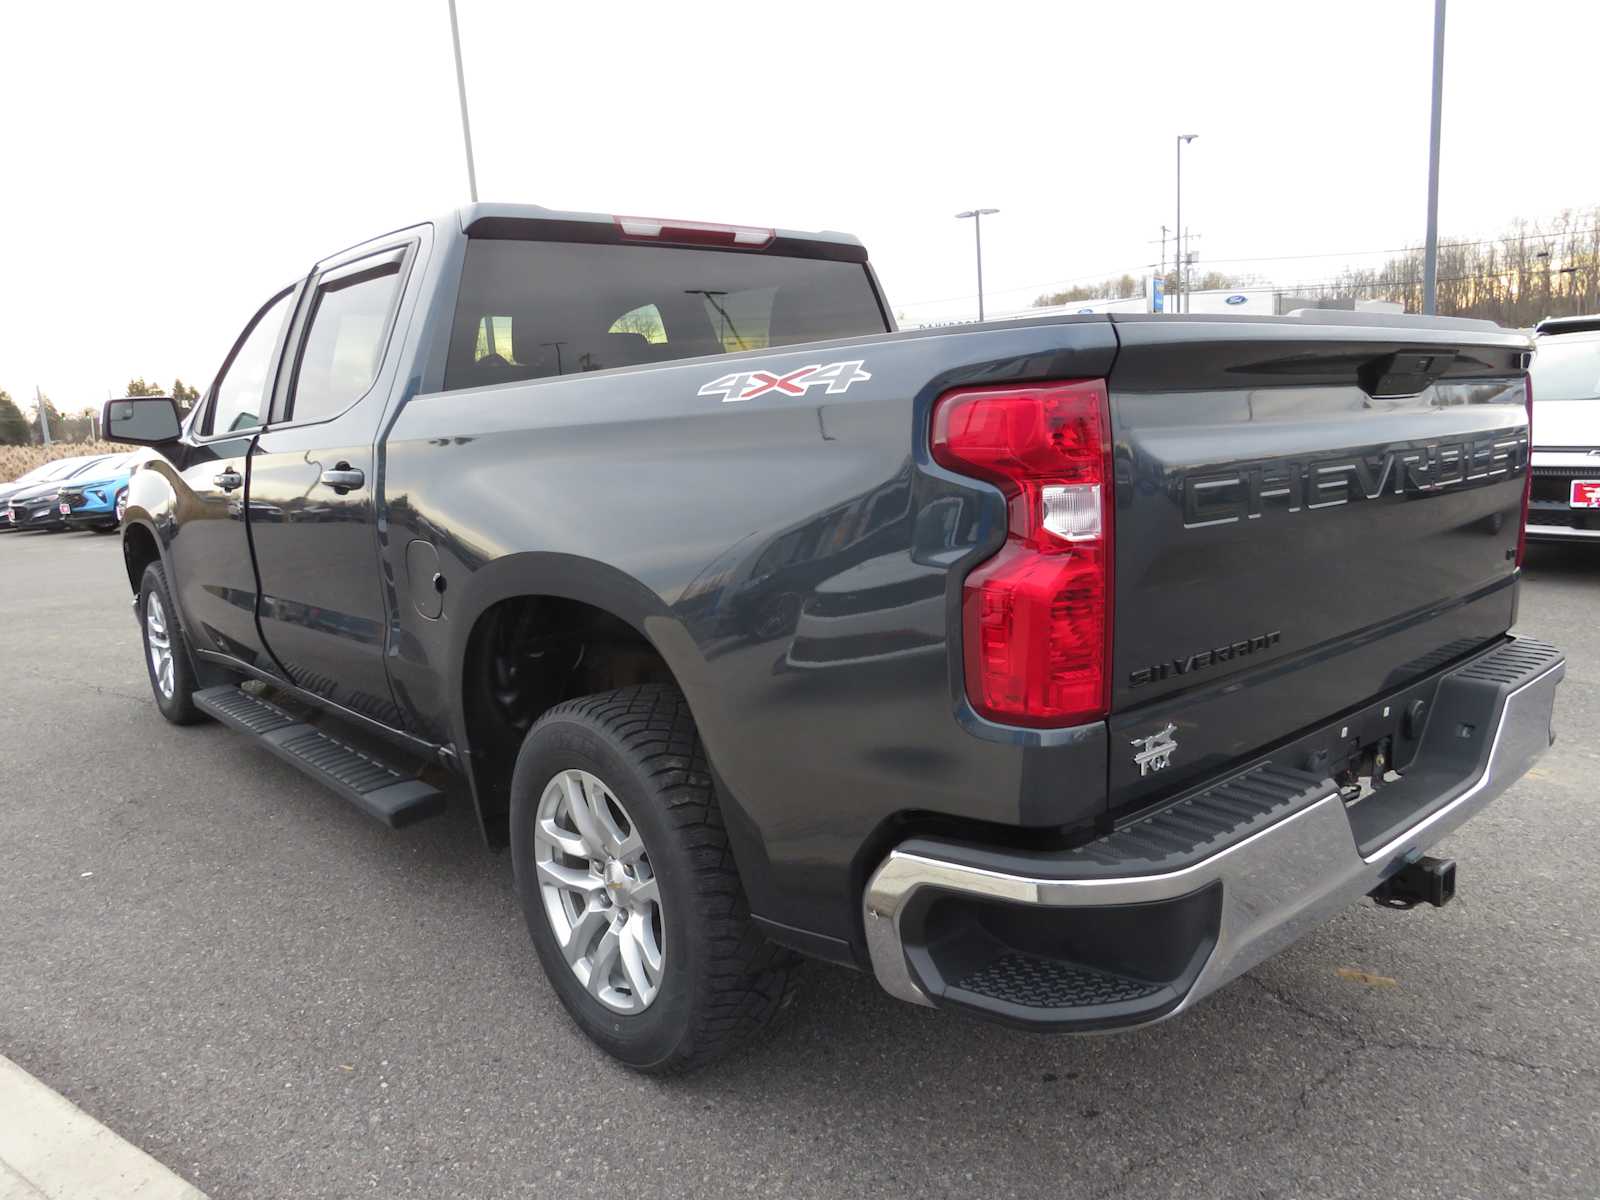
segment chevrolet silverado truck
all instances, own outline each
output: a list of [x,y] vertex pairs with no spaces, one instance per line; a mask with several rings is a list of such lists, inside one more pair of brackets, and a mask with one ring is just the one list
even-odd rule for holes
[[891,996],[1041,1030],[1109,1031],[1171,1018],[1363,896],[1397,908],[1451,898],[1456,869],[1425,852],[1513,783],[1550,744],[1561,652],[1508,632],[1515,622],[1529,484],[1529,337],[1479,322],[1317,312],[1278,318],[1067,316],[898,332],[862,245],[851,237],[478,204],[320,260],[265,301],[186,421],[161,397],[108,401],[104,429],[156,452],[131,476],[122,546],[156,707],[172,723],[214,717],[392,827],[468,803],[489,845],[508,848],[532,944],[559,998],[586,1035],[631,1068],[666,1073],[705,1064],[779,1013],[804,955],[869,971]]

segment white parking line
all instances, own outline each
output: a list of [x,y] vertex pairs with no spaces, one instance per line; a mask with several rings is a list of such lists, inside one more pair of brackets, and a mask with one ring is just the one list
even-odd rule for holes
[[205,1200],[204,1195],[141,1150],[127,1142],[10,1061],[0,1055],[0,1200]]

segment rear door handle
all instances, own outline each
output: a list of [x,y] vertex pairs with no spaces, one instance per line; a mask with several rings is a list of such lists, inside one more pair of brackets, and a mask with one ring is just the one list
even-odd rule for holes
[[230,492],[243,486],[243,476],[229,466],[213,478],[214,485],[225,492]]
[[363,470],[351,468],[347,463],[340,463],[333,469],[323,470],[320,477],[321,483],[332,488],[341,495],[351,490],[358,489],[364,485],[365,479]]

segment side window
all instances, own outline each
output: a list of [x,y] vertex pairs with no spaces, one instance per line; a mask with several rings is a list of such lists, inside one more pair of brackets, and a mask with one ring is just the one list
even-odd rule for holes
[[214,399],[205,419],[203,432],[207,435],[228,433],[252,428],[261,425],[271,381],[268,377],[278,339],[290,310],[287,300],[293,289],[286,289],[257,314],[213,388]]
[[359,264],[320,279],[313,299],[289,406],[288,419],[295,422],[315,421],[338,414],[362,397],[373,384],[381,361],[389,320],[399,286],[400,258],[392,257],[373,265]]

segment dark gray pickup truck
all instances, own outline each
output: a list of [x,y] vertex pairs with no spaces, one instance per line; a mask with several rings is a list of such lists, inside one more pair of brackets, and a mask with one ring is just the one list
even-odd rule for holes
[[132,477],[122,546],[157,706],[170,721],[220,720],[393,827],[469,802],[490,845],[509,847],[532,941],[558,995],[587,1035],[632,1068],[670,1072],[707,1062],[784,1007],[799,953],[869,970],[892,996],[1045,1030],[1106,1030],[1170,1018],[1364,895],[1396,908],[1451,898],[1455,867],[1423,852],[1513,783],[1548,745],[1561,653],[1508,632],[1515,619],[1529,480],[1528,338],[1487,324],[1348,314],[1255,318],[1082,316],[897,333],[861,244],[846,237],[479,204],[319,261],[255,314],[187,421],[164,398],[109,401],[103,428],[156,450]]

